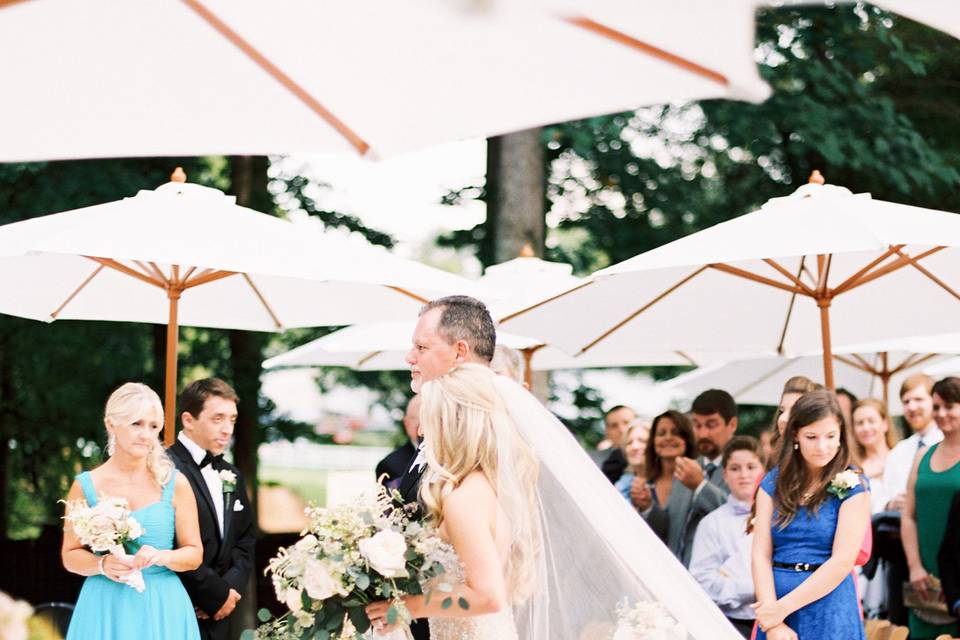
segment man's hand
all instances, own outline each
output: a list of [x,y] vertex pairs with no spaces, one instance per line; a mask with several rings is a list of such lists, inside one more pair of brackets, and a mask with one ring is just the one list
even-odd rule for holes
[[234,589],[230,589],[227,599],[220,609],[214,615],[214,621],[220,621],[227,617],[232,613],[236,606],[237,602],[241,599],[241,595]]
[[202,620],[206,620],[210,618],[209,617],[203,610],[198,607],[195,607],[195,613],[198,619]]
[[651,507],[652,503],[652,495],[646,482],[643,478],[635,477],[631,484],[630,493],[630,498],[633,505],[641,512],[645,511]]
[[701,483],[704,479],[704,474],[699,464],[694,460],[683,456],[676,458],[676,464],[674,474],[675,478],[691,490],[694,491]]

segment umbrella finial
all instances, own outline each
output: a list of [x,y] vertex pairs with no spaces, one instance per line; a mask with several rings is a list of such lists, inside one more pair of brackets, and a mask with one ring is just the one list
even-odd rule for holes
[[825,184],[825,179],[820,172],[821,171],[814,169],[809,178],[808,183],[821,185]]
[[173,172],[170,177],[170,182],[185,183],[187,178],[185,171],[179,165]]
[[518,257],[525,258],[531,258],[535,257],[535,253],[530,243],[525,243],[519,252]]

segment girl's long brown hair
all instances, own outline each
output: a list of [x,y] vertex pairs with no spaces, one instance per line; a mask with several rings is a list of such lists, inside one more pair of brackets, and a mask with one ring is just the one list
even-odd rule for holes
[[[834,476],[849,467],[851,454],[849,431],[834,393],[828,390],[817,390],[805,394],[798,399],[791,410],[791,416],[786,428],[777,463],[779,470],[773,502],[777,513],[776,522],[782,528],[789,524],[803,505],[815,513],[828,497],[827,489]],[[806,464],[800,452],[794,445],[798,438],[799,430],[827,417],[835,418],[840,429],[838,451],[832,460],[811,478]],[[803,496],[806,488],[812,484],[813,488],[810,500],[803,502]]]

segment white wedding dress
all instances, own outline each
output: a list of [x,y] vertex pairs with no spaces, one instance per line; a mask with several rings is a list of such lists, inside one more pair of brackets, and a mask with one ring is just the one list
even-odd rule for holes
[[[428,618],[431,640],[519,640],[511,608],[506,608],[496,613],[460,618],[446,617]],[[462,568],[451,571],[450,577],[454,583],[454,592],[458,583],[463,583],[464,577]]]

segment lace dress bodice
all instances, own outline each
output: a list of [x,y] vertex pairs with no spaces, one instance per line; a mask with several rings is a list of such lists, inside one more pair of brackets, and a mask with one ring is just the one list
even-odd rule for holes
[[[451,617],[428,618],[431,640],[518,640],[518,636],[514,622],[511,608],[507,607],[496,613],[475,616],[455,618]],[[465,578],[462,567],[458,566],[448,569],[447,580],[455,585],[464,583]],[[435,598],[443,594],[435,594]]]

